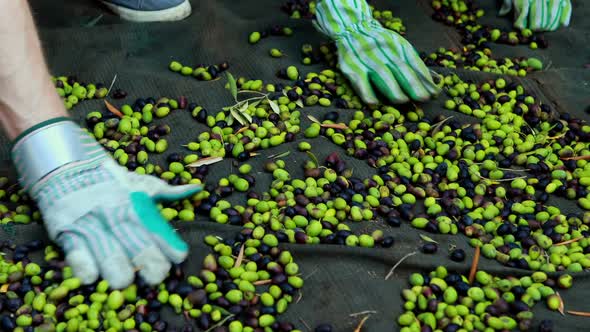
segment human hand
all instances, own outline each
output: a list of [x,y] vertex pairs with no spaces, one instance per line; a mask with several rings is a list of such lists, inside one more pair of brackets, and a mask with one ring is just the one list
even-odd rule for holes
[[553,31],[557,29],[561,26],[567,27],[570,21],[572,9],[571,0],[504,0],[503,5],[499,13],[501,15],[506,15],[514,8],[514,26],[519,29],[530,29],[534,31]]
[[337,45],[340,70],[348,77],[351,83],[363,101],[369,104],[378,104],[375,88],[392,103],[404,103],[410,100],[425,101],[439,93],[440,89],[433,81],[428,69],[411,44],[397,33],[382,27],[380,23],[373,18],[368,4],[363,0],[324,0],[316,6],[316,28],[326,35],[335,40]]
[[65,252],[67,262],[72,268],[75,276],[81,279],[83,283],[93,283],[101,275],[114,288],[124,288],[132,282],[136,271],[150,285],[158,284],[165,278],[172,263],[181,263],[188,255],[188,246],[162,217],[156,205],[157,201],[178,200],[201,191],[200,185],[171,186],[157,178],[132,172],[118,165],[89,134],[72,122],[64,120],[40,127],[18,139],[13,149],[13,158],[20,176],[21,183],[37,203],[41,212],[49,235]]

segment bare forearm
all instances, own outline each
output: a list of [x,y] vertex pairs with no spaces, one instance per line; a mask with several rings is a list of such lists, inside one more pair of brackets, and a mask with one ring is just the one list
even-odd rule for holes
[[0,0],[0,54],[0,121],[8,136],[13,139],[25,130],[39,123],[56,117],[67,116],[63,103],[55,92],[50,80],[50,76],[44,60],[41,47],[27,1],[23,0]]

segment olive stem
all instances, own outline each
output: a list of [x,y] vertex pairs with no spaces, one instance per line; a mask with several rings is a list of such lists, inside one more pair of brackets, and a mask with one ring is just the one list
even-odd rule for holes
[[261,92],[253,90],[242,90],[238,91],[238,94],[241,93],[253,93],[258,94],[262,96],[268,96],[268,94],[265,94]]
[[393,274],[396,268],[406,259],[418,253],[417,251],[414,251],[409,253],[404,256],[393,266],[385,277],[385,280],[388,280]]
[[586,312],[576,311],[569,310],[565,312],[569,313],[567,314],[578,316],[586,317],[590,317],[590,312]]
[[366,321],[370,316],[371,315],[368,315],[364,317],[359,323],[354,331],[355,332],[360,332],[363,326]]
[[227,320],[235,316],[236,315],[232,314],[230,315],[229,315],[222,320],[217,323],[207,330],[204,332],[210,332],[214,330],[218,327],[222,326]]

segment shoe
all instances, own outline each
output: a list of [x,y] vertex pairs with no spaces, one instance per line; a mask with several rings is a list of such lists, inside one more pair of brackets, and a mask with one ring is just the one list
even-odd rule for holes
[[191,6],[189,0],[102,0],[103,3],[111,10],[122,18],[126,20],[137,22],[175,21],[184,19],[191,14]]

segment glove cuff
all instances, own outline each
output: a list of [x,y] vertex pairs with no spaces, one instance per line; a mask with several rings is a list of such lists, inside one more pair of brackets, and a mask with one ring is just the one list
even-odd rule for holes
[[316,6],[316,15],[317,21],[315,25],[320,31],[329,37],[336,40],[355,32],[368,30],[376,28],[382,27],[380,23],[373,18],[371,10],[368,4],[365,0],[324,0]]
[[103,148],[86,132],[70,119],[66,118],[56,118],[41,123],[30,128],[17,137],[12,148],[11,155],[19,176],[19,182],[25,190],[30,191],[33,185],[55,170],[67,164],[78,161],[103,158],[107,156]]

